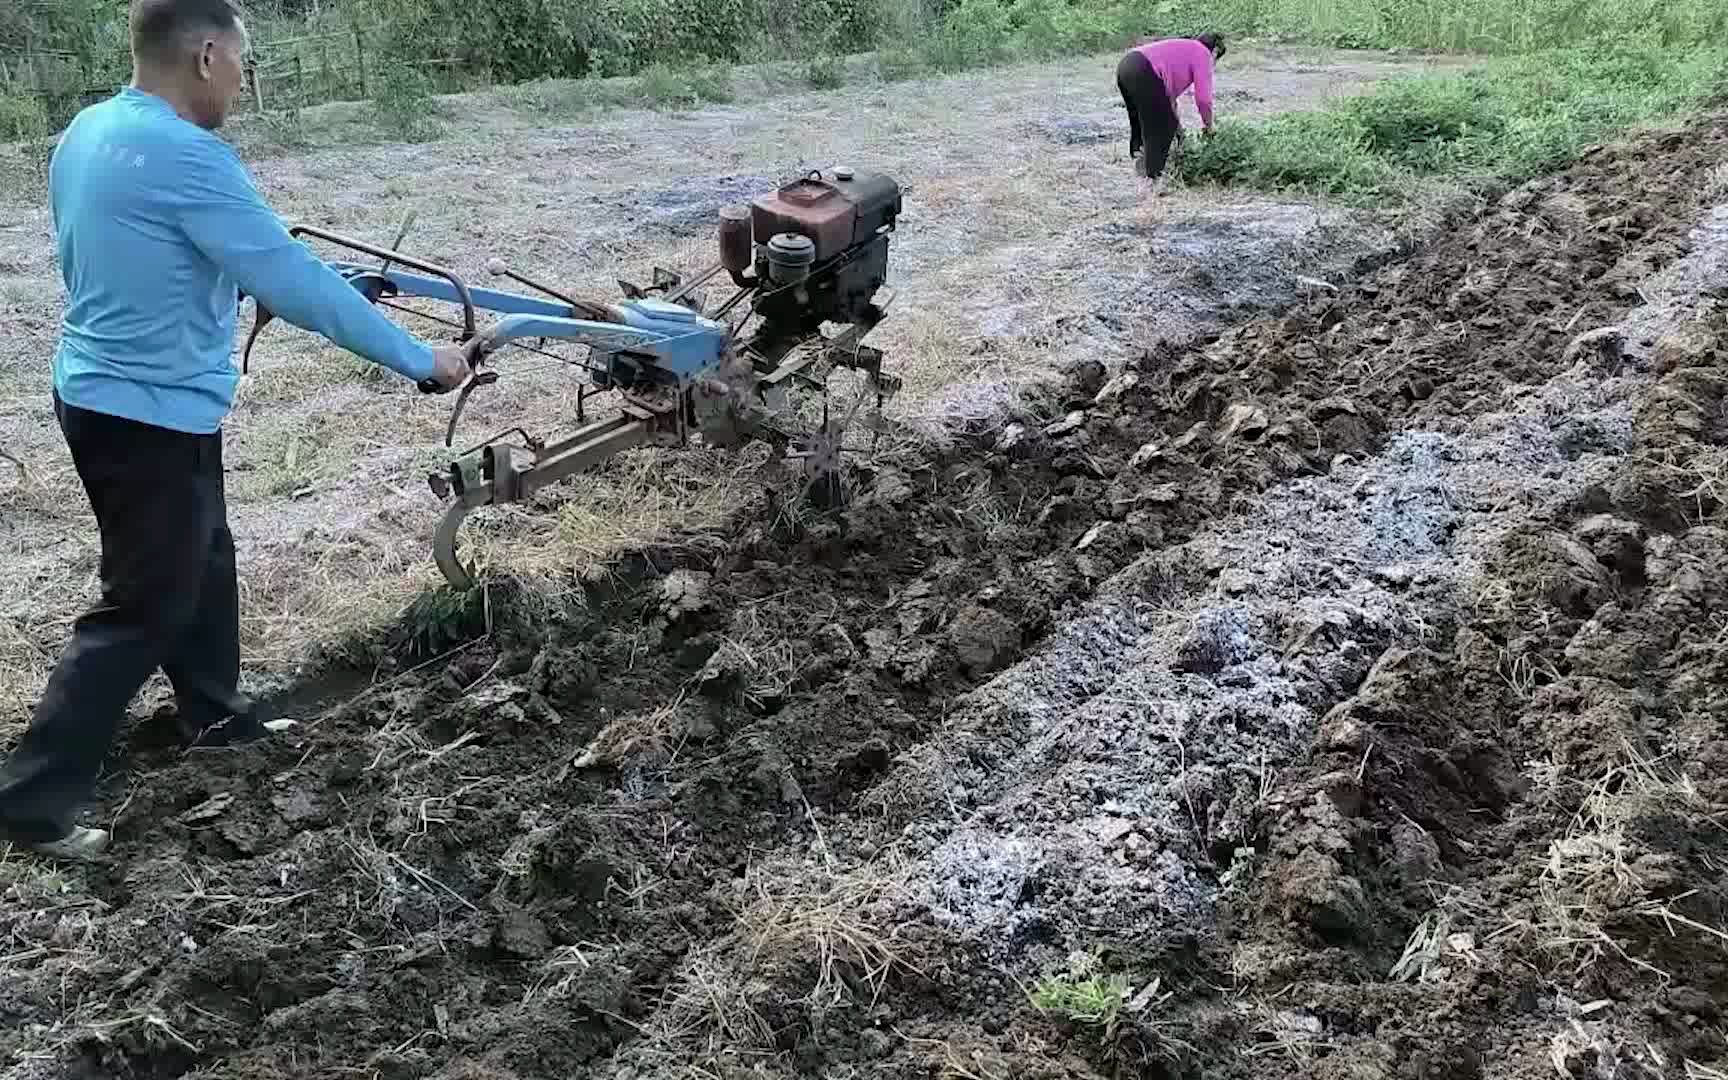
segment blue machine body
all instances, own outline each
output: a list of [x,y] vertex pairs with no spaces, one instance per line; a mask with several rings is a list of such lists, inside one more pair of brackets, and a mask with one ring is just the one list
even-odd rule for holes
[[[481,334],[488,352],[516,340],[537,339],[565,340],[587,345],[598,353],[650,358],[657,374],[679,385],[686,385],[718,366],[728,339],[727,327],[678,304],[651,298],[623,301],[611,307],[624,318],[622,323],[574,318],[569,307],[558,302],[501,290],[470,288],[467,295],[476,310],[495,311],[504,317]],[[334,261],[330,265],[374,302],[388,291],[402,297],[421,297],[461,304],[464,299],[451,282],[437,277]]]

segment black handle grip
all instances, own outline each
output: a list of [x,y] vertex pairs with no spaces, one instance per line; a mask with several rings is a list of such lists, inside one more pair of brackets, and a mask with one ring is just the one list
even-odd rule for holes
[[[494,371],[475,371],[468,382],[475,386],[486,386],[491,385],[498,381],[498,373]],[[416,385],[420,392],[430,394],[440,394],[447,393],[454,388],[442,386],[434,379],[419,380]]]
[[[492,347],[486,337],[474,337],[470,335],[465,341],[465,352],[471,375],[468,381],[475,385],[490,385],[498,380],[497,372],[481,372],[478,367]],[[442,386],[435,379],[430,378],[418,381],[417,386],[422,393],[433,394],[445,393],[451,388]]]

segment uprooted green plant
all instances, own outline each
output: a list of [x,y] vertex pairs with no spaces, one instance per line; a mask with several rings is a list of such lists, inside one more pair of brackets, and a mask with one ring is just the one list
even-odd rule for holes
[[412,657],[430,657],[478,636],[485,631],[488,618],[486,591],[479,587],[463,591],[447,587],[438,587],[424,592],[412,600],[403,614],[399,635],[402,644]]

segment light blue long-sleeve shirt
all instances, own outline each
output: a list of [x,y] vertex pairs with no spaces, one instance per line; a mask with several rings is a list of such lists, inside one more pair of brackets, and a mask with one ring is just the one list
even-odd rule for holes
[[54,386],[63,401],[74,406],[189,433],[214,433],[230,409],[239,374],[233,360],[239,289],[287,321],[417,381],[433,375],[432,350],[373,308],[359,292],[295,238],[263,200],[234,150],[217,136],[179,117],[166,101],[128,86],[114,97],[81,111],[63,134],[50,165],[50,196],[62,276],[69,296],[54,366]]

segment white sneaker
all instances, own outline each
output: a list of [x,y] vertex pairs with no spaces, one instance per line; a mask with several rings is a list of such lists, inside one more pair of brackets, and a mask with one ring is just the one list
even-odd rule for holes
[[19,848],[52,858],[84,862],[93,861],[102,855],[111,841],[111,834],[105,830],[75,826],[66,836],[53,841],[15,844]]

